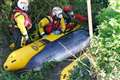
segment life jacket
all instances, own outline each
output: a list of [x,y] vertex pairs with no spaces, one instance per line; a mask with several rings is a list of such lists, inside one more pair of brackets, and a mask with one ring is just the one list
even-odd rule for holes
[[53,16],[53,22],[52,22],[54,29],[59,29],[60,27],[60,20],[59,19],[55,19]]
[[[45,29],[45,31],[47,34],[50,34],[51,32],[55,30],[60,30],[62,28],[60,27],[60,20],[57,20],[55,17],[50,15],[51,19],[49,19],[49,17],[46,17],[49,20],[50,23],[44,29]],[[52,19],[52,20],[51,20]]]
[[[15,22],[15,19],[21,15],[23,15],[25,19],[24,24],[27,29],[30,29],[32,27],[32,23],[30,17],[23,11],[19,9],[15,9],[14,11],[13,9],[13,13],[11,17],[13,21],[14,20]],[[16,13],[19,13],[17,16]],[[16,21],[15,24],[16,26]]]
[[52,20],[51,20],[48,18],[47,18],[49,21],[51,25],[52,26],[54,27],[52,28],[57,28],[55,29],[60,28],[60,20],[55,17],[57,16],[52,16],[52,14],[50,12],[49,15],[50,16]]

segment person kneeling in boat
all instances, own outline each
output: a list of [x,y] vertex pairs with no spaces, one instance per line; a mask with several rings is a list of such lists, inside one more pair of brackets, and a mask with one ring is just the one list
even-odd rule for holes
[[54,7],[52,10],[51,15],[46,17],[41,20],[40,21],[38,25],[39,25],[39,31],[41,36],[43,36],[47,34],[47,35],[51,33],[57,34],[61,34],[60,33],[65,31],[66,27],[64,18],[63,17],[63,9],[59,7]]
[[25,1],[26,0],[22,1],[18,1],[17,3],[17,7],[15,7],[15,9],[13,10],[12,17],[13,22],[14,20],[13,32],[12,30],[13,34],[13,36],[16,49],[17,48],[23,47],[29,40],[28,31],[29,30],[33,27],[32,26],[31,20],[27,13],[28,9],[28,6],[29,4],[27,0]]
[[66,24],[67,29],[69,30],[70,29],[71,30],[77,26],[77,25],[82,23],[88,20],[87,19],[87,18],[83,16],[78,13],[75,13],[73,12],[74,8],[73,6],[64,6],[63,10],[64,12],[64,16]]

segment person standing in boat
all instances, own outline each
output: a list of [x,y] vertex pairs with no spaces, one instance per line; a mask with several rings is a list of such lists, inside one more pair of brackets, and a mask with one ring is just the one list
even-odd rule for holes
[[20,0],[17,2],[17,6],[16,6],[14,10],[13,8],[12,15],[12,20],[14,21],[14,25],[13,28],[14,26],[13,35],[15,46],[17,48],[23,47],[27,42],[28,40],[29,42],[28,29],[29,31],[32,27],[31,19],[30,18],[27,13],[29,4],[28,0]]

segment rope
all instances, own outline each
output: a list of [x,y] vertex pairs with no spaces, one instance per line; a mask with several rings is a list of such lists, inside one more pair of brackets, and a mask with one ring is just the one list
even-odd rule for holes
[[71,51],[72,50],[70,50],[60,42],[58,41],[59,44],[70,54],[75,58],[78,58],[74,55],[73,54]]

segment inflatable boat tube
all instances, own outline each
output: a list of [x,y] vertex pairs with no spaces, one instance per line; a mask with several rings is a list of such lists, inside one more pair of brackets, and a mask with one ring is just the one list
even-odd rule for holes
[[53,61],[61,61],[69,57],[73,56],[81,51],[87,47],[89,43],[89,39],[90,40],[87,32],[85,31],[78,30],[78,31],[73,32],[64,37],[61,38],[56,41],[52,42],[47,45],[46,46],[41,52],[32,58],[26,67],[28,69],[34,69],[41,68],[43,63]]
[[14,71],[24,69],[33,69],[39,67],[41,67],[43,63],[51,61],[61,61],[67,58],[76,54],[84,49],[88,46],[89,42],[89,37],[88,32],[82,30],[78,30],[76,31],[75,31],[65,35],[64,34],[58,35],[54,35],[52,34],[30,44],[11,53],[8,57],[4,64],[4,69],[7,71]]

